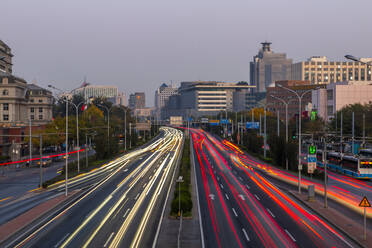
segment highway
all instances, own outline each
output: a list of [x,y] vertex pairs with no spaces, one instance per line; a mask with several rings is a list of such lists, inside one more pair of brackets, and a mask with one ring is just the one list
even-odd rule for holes
[[202,233],[206,247],[359,247],[346,237],[342,233],[285,193],[264,177],[253,167],[242,162],[238,155],[241,151],[222,142],[203,131],[192,129],[192,149],[198,187],[200,216],[202,220]]
[[[169,196],[171,180],[175,180],[175,170],[183,142],[183,133],[173,128],[162,128],[161,135],[149,145],[126,155],[105,166],[98,173],[98,170],[71,181],[71,191],[77,185],[84,188],[78,199],[53,217],[36,227],[30,227],[25,234],[7,241],[2,247],[127,247],[151,247],[156,240],[164,213],[164,206]],[[55,187],[53,192],[63,192],[64,187],[62,182]]]

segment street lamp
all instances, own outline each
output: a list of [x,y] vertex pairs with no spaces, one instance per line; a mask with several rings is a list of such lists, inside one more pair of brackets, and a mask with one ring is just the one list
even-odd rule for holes
[[372,61],[367,62],[361,61],[361,59],[356,57],[352,55],[345,55],[345,58],[353,61],[358,62],[362,64],[367,65],[367,67],[371,67],[372,65]]
[[78,149],[77,153],[78,159],[77,158],[78,162],[78,174],[80,171],[80,154],[79,149],[80,151],[79,146],[79,129],[78,112],[79,106],[84,103],[86,102],[84,101],[77,104],[78,105],[74,104],[71,100],[71,104],[76,108],[76,123],[77,139],[77,145]]
[[[301,172],[302,168],[301,161],[301,124],[302,110],[301,105],[303,96],[308,93],[311,92],[312,92],[313,89],[308,90],[304,92],[300,95],[295,91],[289,88],[287,88],[283,86],[280,84],[278,84],[278,87],[282,88],[293,93],[298,97],[299,103],[299,132],[298,137],[299,135],[298,144],[299,142],[298,153],[298,171],[299,175],[298,186],[298,190],[300,194],[301,192]],[[317,89],[316,87],[315,89]]]
[[109,139],[110,135],[109,137],[110,133],[109,129],[110,121],[110,112],[113,108],[113,107],[112,105],[109,109],[107,106],[103,105],[102,106],[102,101],[101,104],[96,104],[99,106],[104,107],[102,108],[106,109],[108,118],[107,127],[107,137],[108,147],[109,145]]
[[[65,99],[66,107],[66,128],[65,135],[66,139],[65,143],[66,149],[65,170],[65,196],[67,196],[68,192],[68,185],[67,187],[68,181],[68,100],[66,95],[66,101]],[[48,87],[58,90],[62,92],[64,92],[63,91],[51,85],[48,85]]]

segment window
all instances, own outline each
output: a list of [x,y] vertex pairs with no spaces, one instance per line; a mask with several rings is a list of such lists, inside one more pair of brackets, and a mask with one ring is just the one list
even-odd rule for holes
[[44,101],[41,99],[39,99],[38,102],[41,103]]
[[9,109],[9,104],[7,103],[3,103],[3,110],[8,111]]
[[334,106],[330,105],[328,106],[327,107],[327,114],[328,116],[333,115],[333,107]]
[[30,116],[31,120],[34,120],[34,115],[32,115]]
[[5,95],[9,95],[9,91],[5,89],[5,91],[4,89],[2,94]]
[[8,121],[9,119],[9,115],[5,114],[4,116],[3,114],[3,119],[4,121]]
[[33,103],[34,101],[34,99],[30,99],[30,102]]
[[359,79],[359,70],[357,69],[355,69],[354,77],[357,82]]
[[43,112],[43,108],[41,106],[39,109],[39,113],[42,113]]
[[30,110],[31,114],[32,113],[36,112],[34,111],[34,107],[31,107]]
[[39,115],[39,120],[42,120],[43,119],[43,115]]
[[327,90],[327,100],[333,100],[333,90]]

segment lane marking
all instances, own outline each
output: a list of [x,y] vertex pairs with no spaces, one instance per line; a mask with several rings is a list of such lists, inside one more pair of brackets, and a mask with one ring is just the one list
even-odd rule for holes
[[242,177],[239,176],[239,180],[242,181],[243,181]]
[[59,247],[62,242],[67,238],[70,233],[68,233],[55,245],[53,246],[55,247]]
[[125,169],[124,172],[127,172],[128,170],[129,169]]
[[260,199],[255,193],[254,196],[255,196],[257,200],[261,200]]
[[274,218],[275,218],[275,216],[271,211],[270,209],[266,208],[266,209],[270,215]]
[[285,229],[285,231],[291,239],[295,242],[296,242],[296,239],[291,235],[287,229]]
[[149,176],[149,180],[151,180],[152,176]]
[[112,238],[114,234],[114,233],[113,231],[107,240],[104,245],[105,248],[106,246],[107,248],[108,244]]
[[133,199],[137,200],[140,194],[139,192],[136,197]]
[[250,189],[250,186],[246,184],[247,185],[245,185],[247,189]]
[[247,240],[248,241],[250,241],[250,239],[245,229],[243,227],[242,230],[245,237]]
[[147,184],[146,182],[143,186],[143,188],[145,188]]
[[124,219],[128,213],[129,213],[130,209],[131,208],[128,208],[123,216]]
[[4,198],[0,200],[0,202],[5,201],[12,198],[11,195],[10,197]]
[[41,189],[40,187],[38,188],[37,188],[27,191],[30,192],[31,192]]
[[221,188],[223,189],[224,188],[222,184],[220,184]]
[[226,198],[229,200],[229,198],[227,194],[225,193]]
[[232,210],[233,211],[235,216],[238,217],[237,213],[233,207]]

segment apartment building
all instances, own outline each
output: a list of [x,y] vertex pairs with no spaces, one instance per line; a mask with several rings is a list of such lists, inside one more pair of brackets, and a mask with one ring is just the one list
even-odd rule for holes
[[133,94],[130,94],[129,98],[128,103],[129,108],[133,110],[136,109],[141,109],[145,108],[145,93],[143,92],[137,92]]
[[[336,82],[347,81],[371,81],[371,67],[367,68],[367,65],[358,62],[348,61],[350,62],[330,61],[324,56],[314,56],[305,61],[300,62],[292,64],[291,76],[292,80],[302,80],[309,81],[313,84],[327,84]],[[372,58],[362,58],[361,61],[366,62],[372,61]]]

